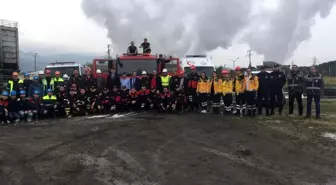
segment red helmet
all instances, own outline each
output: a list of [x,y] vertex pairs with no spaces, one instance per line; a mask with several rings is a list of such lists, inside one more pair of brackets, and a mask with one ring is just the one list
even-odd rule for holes
[[51,70],[47,69],[46,71],[45,69],[45,74],[50,74],[51,72]]
[[181,69],[180,74],[183,75],[184,73],[183,69],[182,71]]
[[240,71],[241,69],[238,65],[235,69],[235,71]]
[[220,72],[223,74],[228,74],[230,72],[228,70],[224,69]]
[[196,66],[195,65],[191,65],[190,69],[191,67],[191,70],[196,70]]

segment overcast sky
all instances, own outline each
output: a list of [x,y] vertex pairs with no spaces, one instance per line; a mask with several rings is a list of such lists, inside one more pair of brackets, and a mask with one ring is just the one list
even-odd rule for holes
[[[5,19],[19,22],[20,50],[26,51],[37,52],[41,55],[46,55],[52,53],[79,52],[93,52],[103,56],[107,46],[111,41],[107,36],[108,30],[91,19],[86,18],[82,8],[81,0],[0,0],[0,19]],[[322,62],[336,59],[335,45],[336,41],[336,8],[333,8],[330,14],[327,18],[323,19],[316,15],[316,24],[311,27],[311,38],[301,43],[295,51],[292,57],[285,62],[290,63],[293,59],[296,64],[303,65],[308,65],[312,64],[312,59],[315,55],[320,63]],[[224,64],[231,67],[233,63],[228,60],[240,57],[235,65],[248,66],[248,61],[245,55],[249,47],[242,39],[233,39],[232,46],[227,49],[217,49],[209,53],[213,58],[217,65]],[[254,52],[252,59],[253,64],[260,64],[263,60],[263,55],[258,55]],[[149,41],[156,39],[144,34],[143,37],[134,39],[138,46],[144,37],[148,36]],[[272,9],[276,9],[276,4],[272,3],[273,0],[267,0],[266,6]],[[155,53],[155,45],[152,46]],[[124,41],[128,43],[129,39]]]

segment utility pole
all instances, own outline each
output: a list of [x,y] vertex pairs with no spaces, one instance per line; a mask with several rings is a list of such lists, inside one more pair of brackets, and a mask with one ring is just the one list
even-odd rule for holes
[[38,53],[34,53],[33,57],[34,55],[34,71],[36,72],[37,71],[37,67],[36,58]]
[[317,64],[317,59],[315,55],[313,58],[313,66],[316,66]]
[[108,59],[110,60],[111,59],[110,52],[111,48],[110,50],[110,44],[107,45],[108,50],[107,51]]
[[252,50],[248,50],[247,53],[247,55],[245,56],[249,57],[249,66],[247,67],[251,68],[252,67],[251,62]]

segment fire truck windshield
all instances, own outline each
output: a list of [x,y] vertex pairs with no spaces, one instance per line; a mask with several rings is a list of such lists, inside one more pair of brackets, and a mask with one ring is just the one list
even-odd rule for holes
[[[196,67],[196,69],[197,73],[201,73],[203,72],[205,73],[207,77],[211,77],[212,73],[214,70],[214,68],[209,66],[210,67]],[[190,74],[191,70],[190,67],[185,67],[184,70],[186,74]]]
[[58,67],[46,67],[45,70],[49,70],[51,71],[51,75],[54,76],[54,73],[57,71],[59,71],[63,77],[64,74],[66,74],[70,76],[74,73],[73,72],[75,69],[79,71],[80,72],[79,66],[60,66]]
[[147,59],[137,60],[123,60],[121,59],[120,61],[122,65],[120,66],[118,66],[118,73],[121,74],[125,72],[127,75],[131,75],[132,72],[137,72],[137,75],[140,76],[143,70],[147,72],[147,74],[152,73],[153,70],[157,70],[157,64],[156,60],[150,59],[152,60]]

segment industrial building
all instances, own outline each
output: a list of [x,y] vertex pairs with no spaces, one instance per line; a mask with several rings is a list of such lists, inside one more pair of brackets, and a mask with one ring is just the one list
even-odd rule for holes
[[18,70],[19,68],[19,46],[18,27],[18,23],[16,22],[5,20],[0,19],[0,85],[7,81],[8,77],[10,76],[12,72]]

